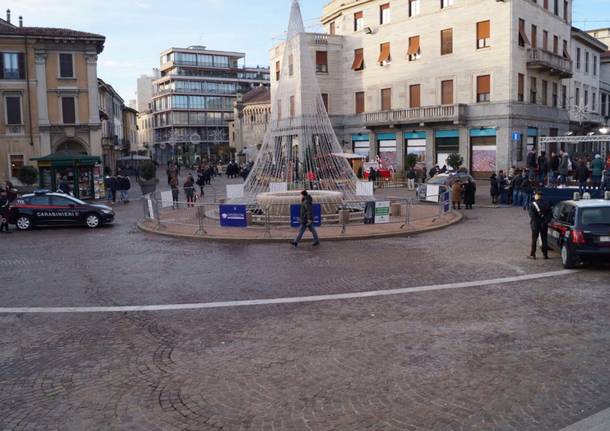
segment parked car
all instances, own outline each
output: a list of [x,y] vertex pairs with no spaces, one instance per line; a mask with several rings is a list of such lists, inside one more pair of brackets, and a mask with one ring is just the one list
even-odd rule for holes
[[577,201],[571,200],[558,203],[553,210],[553,218],[549,225],[548,231],[549,237],[548,241],[550,249],[555,249],[561,253],[562,262],[565,268],[570,269],[581,263],[598,259],[610,263],[610,199],[587,199]]
[[[450,171],[446,173],[439,174],[428,180],[426,183],[419,185],[416,194],[420,201],[431,201],[432,198],[437,197],[437,201],[438,203],[440,194],[449,189],[456,179],[460,181],[461,185],[467,183],[469,179],[473,182],[475,182],[473,177],[465,171]],[[431,196],[428,196],[428,186],[439,186],[439,191],[434,190]]]
[[84,225],[90,228],[97,228],[104,224],[112,223],[115,216],[114,211],[106,205],[90,204],[63,193],[51,193],[47,191],[38,191],[32,194],[25,195],[17,199],[16,204],[11,207],[11,219],[19,230],[27,230],[37,226],[64,225]]

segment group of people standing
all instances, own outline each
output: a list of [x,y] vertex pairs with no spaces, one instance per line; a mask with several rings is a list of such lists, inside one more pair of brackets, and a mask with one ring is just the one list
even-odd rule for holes
[[592,159],[588,157],[584,156],[573,158],[566,152],[561,149],[558,155],[553,151],[549,158],[543,150],[538,157],[534,150],[529,150],[527,157],[526,164],[530,181],[535,181],[544,186],[555,187],[568,185],[571,176],[580,189],[581,193],[588,189],[601,189],[610,190],[610,171],[605,169],[604,162],[600,154],[596,154]]
[[452,206],[454,210],[461,209],[462,202],[464,203],[465,209],[472,209],[475,202],[476,189],[476,185],[470,178],[464,183],[462,184],[459,179],[456,179],[451,186],[452,202]]
[[[117,191],[120,196],[120,201],[124,203],[129,203],[129,191],[131,188],[131,182],[128,176],[124,176],[121,171],[118,171],[116,176],[108,172],[104,180],[104,185],[106,190],[108,202],[116,203],[117,197]],[[60,188],[63,191],[61,182],[60,184]],[[65,191],[64,191],[64,193],[70,193]]]

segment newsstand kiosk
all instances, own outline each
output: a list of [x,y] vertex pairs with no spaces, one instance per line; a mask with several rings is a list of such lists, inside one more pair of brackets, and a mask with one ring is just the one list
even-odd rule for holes
[[39,185],[41,189],[47,189],[53,191],[57,191],[62,183],[67,184],[71,194],[77,198],[87,200],[100,198],[103,194],[103,179],[101,169],[101,159],[97,156],[55,153],[47,156],[33,159],[37,162],[39,174]]

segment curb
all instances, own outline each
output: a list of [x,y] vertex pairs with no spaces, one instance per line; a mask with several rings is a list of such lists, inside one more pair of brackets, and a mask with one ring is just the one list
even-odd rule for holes
[[[455,211],[450,212],[457,216],[455,219],[438,226],[433,226],[416,230],[399,232],[392,232],[366,235],[344,236],[336,236],[325,238],[320,238],[323,242],[355,241],[362,240],[379,239],[406,236],[411,236],[436,231],[452,226],[461,222],[464,218],[463,213]],[[235,243],[286,243],[290,239],[282,238],[230,238],[214,236],[199,236],[193,235],[159,231],[145,226],[142,222],[135,224],[141,232],[179,239],[184,239],[205,240],[214,242]],[[302,242],[311,242],[311,240],[305,240]]]

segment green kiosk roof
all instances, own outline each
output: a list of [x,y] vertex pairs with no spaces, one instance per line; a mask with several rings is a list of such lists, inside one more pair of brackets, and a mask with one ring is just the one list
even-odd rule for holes
[[102,162],[101,161],[100,157],[96,156],[73,154],[55,153],[43,157],[33,158],[31,159],[38,162],[39,165],[45,165],[55,167],[78,166],[88,165],[91,166]]

